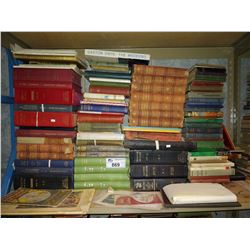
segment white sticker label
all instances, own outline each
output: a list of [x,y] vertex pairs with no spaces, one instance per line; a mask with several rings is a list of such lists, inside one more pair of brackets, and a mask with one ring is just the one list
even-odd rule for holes
[[167,144],[166,147],[167,148],[171,148],[171,145]]
[[122,158],[106,158],[106,168],[125,168],[126,166],[126,159]]
[[49,120],[54,123],[55,122],[57,121],[54,119]]

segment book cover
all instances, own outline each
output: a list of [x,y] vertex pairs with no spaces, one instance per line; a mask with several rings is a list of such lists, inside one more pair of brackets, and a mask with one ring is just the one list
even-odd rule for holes
[[84,151],[86,152],[78,151],[75,153],[75,157],[107,157],[112,158],[123,157],[121,158],[125,157],[129,157],[129,152],[114,152],[110,151],[104,152],[92,152]]
[[106,189],[110,188],[115,189],[126,190],[130,189],[130,182],[128,181],[81,181],[81,182],[76,181],[75,183],[74,181],[74,188],[77,189],[84,189],[88,188],[101,189]]
[[92,146],[90,145],[97,146],[122,146],[123,144],[123,140],[77,140],[76,143],[77,146]]
[[36,137],[61,138],[75,138],[77,132],[72,130],[73,131],[65,130],[61,130],[63,129],[58,130],[46,129],[16,129],[15,134],[18,137]]
[[117,114],[113,113],[109,114],[110,113],[103,113],[99,112],[101,113],[77,113],[77,120],[80,124],[80,122],[85,122],[102,123],[119,123],[119,124],[123,123],[124,114],[116,113]]
[[15,104],[15,110],[18,111],[33,111],[50,112],[76,112],[78,109],[79,111],[79,106],[62,105],[42,104]]
[[128,108],[125,106],[119,106],[96,104],[81,104],[80,109],[80,110],[85,111],[89,111],[106,112],[122,113],[127,114],[128,112]]
[[81,132],[121,132],[121,124],[117,123],[98,123],[82,122],[78,122],[77,127],[78,131]]
[[84,75],[87,79],[91,77],[101,78],[122,79],[131,79],[131,75],[130,73],[122,72],[123,73],[113,72],[111,73],[106,71],[98,70],[86,70],[84,73]]
[[124,140],[124,134],[117,132],[78,132],[77,135],[77,140],[111,140],[117,140],[119,141]]
[[48,159],[53,160],[73,160],[74,158],[74,154],[73,152],[68,154],[60,153],[51,153],[45,152],[41,153],[35,152],[17,152],[16,157],[16,159],[23,160],[44,160]]
[[74,170],[74,174],[100,174],[104,173],[115,174],[128,174],[129,170],[129,166],[127,166],[124,168],[106,168],[106,166],[100,166],[102,167],[96,166],[87,166],[75,165]]
[[131,96],[130,95],[130,89],[127,87],[117,87],[101,86],[96,86],[90,85],[89,90],[90,93],[95,93],[108,94],[119,95],[123,95],[127,97]]
[[112,146],[108,145],[96,146],[86,145],[88,146],[77,146],[76,149],[78,152],[109,152],[107,151],[112,152],[129,152],[129,149],[127,149],[122,146]]
[[230,177],[227,175],[223,176],[191,176],[189,177],[189,181],[192,183],[226,183],[230,182]]
[[38,175],[45,177],[45,176],[49,177],[68,176],[73,175],[73,168],[65,168],[57,167],[59,168],[39,167],[17,167],[14,172],[14,175],[35,175],[40,176]]
[[107,94],[91,93],[84,93],[83,96],[84,98],[89,99],[103,99],[123,101],[125,100],[125,97],[122,95],[115,95]]
[[98,167],[115,168],[125,168],[129,167],[129,158],[124,157],[122,158],[115,158],[97,157],[77,157],[74,159],[74,163],[75,167],[80,166]]
[[60,144],[58,145],[70,144],[74,143],[72,138],[63,138],[45,137],[23,137],[18,136],[16,139],[17,144],[44,144],[53,145]]
[[20,168],[18,167],[31,168],[73,168],[74,164],[74,161],[72,160],[20,160],[16,159],[14,162],[14,165],[15,169]]
[[95,173],[88,174],[84,173],[86,174],[75,174],[74,176],[74,180],[75,182],[80,181],[78,182],[85,181],[129,181],[129,175],[126,173],[101,173],[93,174]]
[[176,128],[160,127],[151,127],[135,126],[123,126],[123,131],[130,131],[145,132],[149,132],[166,133],[177,133],[177,134],[181,132],[181,130],[180,128]]

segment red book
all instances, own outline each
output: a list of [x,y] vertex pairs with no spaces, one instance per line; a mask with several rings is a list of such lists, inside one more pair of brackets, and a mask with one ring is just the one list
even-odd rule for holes
[[23,137],[42,137],[59,138],[75,138],[76,136],[76,131],[72,131],[54,130],[46,130],[38,129],[40,130],[30,129],[18,129],[14,132],[16,132],[16,136]]
[[15,103],[24,104],[52,104],[73,105],[80,105],[80,102],[83,98],[81,93],[75,91],[75,90],[51,88],[52,89],[40,88],[15,88]]
[[89,88],[89,92],[92,93],[97,93],[108,94],[121,95],[128,96],[126,97],[130,96],[130,90],[129,88],[121,87],[117,87],[101,86],[90,86]]
[[101,123],[123,123],[124,114],[114,113],[82,113],[78,112],[77,115],[77,121],[80,122],[84,122]]
[[191,183],[225,183],[230,182],[230,177],[227,175],[223,176],[190,176],[189,179]]
[[14,114],[14,122],[15,126],[24,126],[45,127],[72,127],[72,128],[76,126],[76,114],[71,112],[43,112],[23,111],[16,111]]
[[67,84],[75,84],[79,86],[81,86],[81,76],[71,69],[62,69],[42,68],[14,68],[14,85],[20,83],[32,83],[36,82],[50,84],[62,83]]

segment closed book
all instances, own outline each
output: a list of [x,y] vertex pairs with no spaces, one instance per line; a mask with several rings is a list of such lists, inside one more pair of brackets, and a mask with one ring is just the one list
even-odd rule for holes
[[223,162],[227,162],[228,158],[228,156],[217,156],[219,155],[213,156],[193,156],[189,155],[188,158],[188,162],[191,163],[207,163],[212,162],[210,163],[215,162],[213,163],[219,162],[217,163]]
[[224,162],[214,162],[216,163],[212,162],[213,163],[209,162],[193,162],[189,163],[189,166],[192,168],[207,168],[212,167],[210,168],[217,167],[222,167],[227,168],[234,167],[234,162],[228,161]]
[[73,187],[73,176],[59,176],[53,177],[37,175],[23,175],[18,174],[14,175],[14,189],[16,189],[20,187],[28,188],[41,189],[72,189]]
[[22,137],[18,136],[17,138],[16,136],[17,144],[51,144],[49,145],[56,144],[60,145],[67,144],[71,144],[73,143],[73,139],[71,138],[62,138],[44,137]]
[[192,128],[192,129],[195,128],[220,128],[221,130],[222,126],[222,123],[208,123],[192,122],[188,122],[186,123],[185,121],[185,127],[189,129]]
[[75,155],[75,157],[107,157],[111,158],[118,157],[129,157],[129,152],[114,152],[110,151],[104,152],[90,152],[86,151],[84,152],[78,151]]
[[164,186],[175,183],[185,183],[187,182],[187,178],[154,178],[146,179],[142,178],[144,179],[131,179],[131,185],[134,191],[160,191]]
[[192,85],[189,85],[187,90],[190,91],[198,91],[196,92],[200,91],[205,92],[203,91],[212,92],[222,92],[223,90],[223,84],[222,86],[218,86],[216,83],[216,85],[214,84],[211,86],[202,86],[196,85],[190,84]]
[[[129,88],[131,83],[129,82],[112,82],[107,79],[106,81],[103,81],[103,78],[101,82],[100,79],[96,78],[96,80],[93,80],[93,77],[92,80],[90,82],[90,86],[103,87],[114,87]],[[113,94],[111,93],[106,93],[109,94]],[[89,92],[92,93],[94,92]]]
[[24,126],[45,127],[68,127],[72,128],[76,126],[76,114],[68,112],[43,112],[23,111],[16,111],[14,114],[14,122],[15,126]]
[[154,140],[163,141],[172,141],[170,142],[177,141],[182,141],[182,135],[177,133],[159,133],[151,132],[125,131],[125,138],[128,140],[133,140],[140,139],[151,140],[156,141]]
[[122,79],[131,79],[131,74],[126,72],[110,72],[99,70],[85,70],[84,74],[85,78],[89,79],[89,78],[93,77],[97,78],[101,78]]
[[122,146],[123,144],[123,140],[77,140],[76,143],[77,146],[88,146],[92,145],[97,146],[107,145],[112,146]]
[[15,158],[22,160],[43,160],[47,159],[56,160],[73,160],[74,158],[74,153],[67,154],[61,153],[46,153],[28,152],[17,152],[17,157]]
[[183,133],[196,133],[211,134],[215,133],[216,134],[221,134],[223,131],[222,127],[218,128],[200,128],[196,127],[198,128],[183,128]]
[[223,104],[224,100],[224,98],[209,98],[193,97],[188,97],[186,100],[186,102],[197,103],[211,103],[209,102],[215,103],[213,102]]
[[22,104],[51,104],[72,105],[80,105],[80,100],[82,99],[82,95],[81,93],[74,90],[74,89],[70,90],[66,89],[53,88],[47,89],[49,88],[21,88],[17,87],[19,88],[15,88],[15,98],[14,96],[15,103]]
[[101,86],[96,86],[90,85],[89,90],[90,93],[95,93],[108,94],[119,95],[123,95],[127,97],[131,96],[130,95],[130,89],[127,87],[117,87]]
[[156,133],[154,132],[161,133],[181,133],[181,129],[179,128],[160,127],[152,127],[144,126],[146,127],[140,126],[123,126],[123,131],[129,131],[146,132],[152,132]]
[[47,137],[52,138],[75,138],[76,136],[76,131],[70,131],[59,129],[61,130],[56,130],[38,129],[17,129],[15,132],[16,136],[21,137]]
[[220,109],[223,108],[223,105],[219,103],[191,103],[189,102],[185,104],[185,108],[190,108],[194,107],[199,108],[216,108]]
[[133,74],[133,77],[132,86],[134,85],[139,87],[140,89],[139,85],[144,86],[152,85],[153,87],[164,86],[177,86],[179,87],[184,86],[186,89],[187,83],[187,78],[186,76],[182,77],[168,76],[148,75]]
[[54,168],[36,167],[17,167],[14,174],[21,175],[41,175],[41,176],[45,175],[53,177],[54,176],[66,176],[73,175],[73,168]]
[[223,137],[223,133],[218,134],[214,134],[210,133],[211,134],[195,133],[186,133],[185,136],[186,139],[190,139],[205,140],[222,139]]
[[132,165],[131,163],[130,168],[130,176],[133,178],[153,178],[172,177],[187,177],[188,173],[188,169],[187,165],[171,165]]
[[129,170],[129,166],[128,166],[125,168],[106,168],[106,166],[100,166],[102,167],[96,166],[75,166],[74,169],[74,174],[84,174],[105,173],[109,173],[118,174],[127,173],[128,175]]
[[159,165],[166,164],[180,164],[187,163],[187,151],[176,151],[156,150],[131,150],[130,153],[130,163],[133,164],[155,164]]
[[15,104],[15,110],[30,111],[34,111],[51,112],[75,112],[80,108],[77,106],[64,105],[40,104]]
[[19,143],[16,145],[16,149],[18,153],[21,152],[32,153],[30,152],[39,153],[57,153],[70,154],[74,153],[74,144],[66,144],[62,145],[54,144],[31,144]]
[[206,149],[208,148],[212,148],[217,149],[224,148],[224,144],[223,141],[197,141],[197,147],[198,149],[202,148]]
[[98,99],[102,100],[102,99],[106,100],[104,99],[113,100],[124,101],[125,99],[126,98],[122,95],[117,95],[107,94],[91,93],[84,93],[83,96],[84,98],[89,99]]
[[74,180],[75,182],[80,181],[129,181],[129,177],[128,174],[122,174],[124,173],[119,174],[119,173],[114,174],[110,173],[104,173],[96,174],[90,173],[92,174],[75,174],[74,176]]
[[91,63],[90,61],[91,67],[95,70],[101,70],[111,72],[130,72],[130,70],[128,64],[111,63],[105,62],[92,61]]
[[215,82],[207,81],[209,82],[203,81],[192,81],[190,85],[188,86],[204,86],[209,87],[207,86],[214,87],[223,87],[224,85],[224,84],[219,82]]
[[188,92],[187,95],[187,99],[194,98],[200,98],[205,99],[216,98],[223,99],[224,97],[223,93],[219,93],[207,92]]
[[189,178],[188,178],[191,183],[225,183],[230,182],[230,176],[228,175],[224,175],[226,176],[189,176]]
[[220,167],[214,168],[209,167],[207,168],[189,168],[189,176],[219,176],[230,175],[234,175],[235,173],[235,169],[233,168],[224,167]]
[[121,124],[117,123],[98,123],[78,122],[77,127],[79,132],[121,132]]
[[108,152],[106,151],[113,152],[129,152],[129,149],[127,149],[122,146],[109,146],[111,145],[93,146],[90,145],[86,146],[77,146],[76,149],[78,152]]
[[116,140],[121,141],[119,140],[124,140],[124,134],[117,132],[78,132],[77,135],[77,140],[111,140]]
[[43,168],[73,168],[74,164],[74,161],[72,160],[17,160],[17,158],[14,162],[15,169],[16,168],[22,167],[29,168]]
[[85,122],[102,123],[119,123],[119,124],[123,123],[124,114],[116,114],[112,113],[112,115],[107,113],[108,114],[103,113],[99,112],[101,113],[77,113],[77,121],[80,122]]
[[161,76],[180,77],[187,77],[188,75],[188,70],[183,68],[166,67],[158,66],[137,65],[134,65],[133,71],[133,75],[146,75],[157,76]]
[[130,189],[130,182],[128,181],[81,181],[82,182],[78,181],[74,182],[74,189],[82,189],[89,188],[102,189],[106,189],[110,188],[115,189],[126,190]]
[[201,151],[193,152],[189,152],[189,155],[192,156],[217,156],[218,155],[217,151],[213,150],[215,151],[209,150],[211,151],[207,151],[199,152]]
[[90,99],[89,100],[85,99],[80,101],[81,104],[94,104],[111,106],[128,107],[128,103],[125,101],[107,100],[109,99],[105,100],[104,99],[102,100],[94,100],[94,101]]
[[196,123],[194,122],[201,123],[222,123],[223,121],[223,119],[218,118],[214,119],[210,118],[199,118],[187,117],[189,118],[185,118],[185,122],[188,123]]
[[[97,157],[96,158],[90,157],[86,157],[80,158],[82,157],[77,157],[74,159],[74,163],[75,167],[79,166],[102,167],[112,168],[112,166],[110,166],[110,162],[114,161],[119,163],[119,167],[118,165],[117,168],[124,168],[129,167],[129,158],[124,157],[118,158],[114,157],[116,158]],[[115,168],[114,166],[113,168]]]
[[185,95],[186,91],[186,87],[185,85],[181,86],[177,86],[159,85],[158,86],[153,84],[143,85],[145,84],[136,84],[132,83],[131,88],[131,92],[134,94],[142,92],[143,93],[161,94],[168,95]]
[[162,141],[156,142],[158,141],[142,140],[125,140],[124,143],[124,147],[132,149],[137,149],[156,150],[161,150],[180,151],[193,151],[197,149],[196,144],[197,143],[189,142],[176,142],[166,141]]
[[203,118],[202,117],[206,118],[209,117],[214,118],[219,117],[217,118],[223,117],[223,112],[202,112],[192,111],[194,112],[187,111],[189,112],[185,112],[185,116],[190,117],[199,117]]
[[89,111],[106,112],[122,113],[127,114],[128,112],[128,108],[125,106],[106,105],[92,104],[81,104],[80,109],[80,110],[85,111]]
[[71,69],[67,69],[45,68],[29,68],[25,67],[25,68],[18,67],[14,67],[14,76],[13,74],[14,82],[14,87],[16,87],[16,84],[23,83],[34,83],[38,82],[41,85],[45,83],[45,84],[49,84],[53,85],[58,83],[63,84],[71,85],[73,84],[81,86],[81,75],[73,70]]

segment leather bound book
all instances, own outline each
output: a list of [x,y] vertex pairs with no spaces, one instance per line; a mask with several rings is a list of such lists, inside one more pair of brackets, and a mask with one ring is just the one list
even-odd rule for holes
[[185,76],[186,77],[164,76],[156,76],[144,75],[140,75],[134,74],[132,80],[132,85],[138,86],[139,85],[145,85],[160,86],[184,86],[186,89],[187,83],[187,77]]
[[73,160],[74,158],[74,153],[67,154],[61,153],[46,153],[28,152],[17,152],[17,156],[16,158],[20,160],[44,160],[48,159],[55,160]]
[[130,95],[130,91],[129,87],[125,88],[126,87],[116,87],[100,86],[91,86],[90,84],[89,91],[91,93],[95,93],[110,94],[119,95],[123,95],[127,97],[131,96]]
[[15,132],[16,136],[25,137],[46,137],[63,138],[75,138],[76,136],[76,131],[55,130],[49,130],[41,129],[34,130],[36,129],[17,129]]
[[197,150],[197,148],[196,143],[190,142],[177,142],[165,141],[161,141],[157,142],[148,140],[125,140],[124,143],[124,147],[132,149],[136,149],[155,150],[159,149],[157,150],[184,151],[193,151]]
[[69,112],[43,112],[23,111],[16,111],[14,114],[14,122],[15,126],[24,126],[45,127],[68,127],[72,128],[76,126],[76,114]]
[[78,122],[85,122],[102,123],[123,123],[124,114],[112,114],[96,113],[77,113],[77,118]]
[[147,132],[129,131],[125,131],[125,138],[128,140],[142,139],[151,140],[156,141],[154,140],[163,141],[182,141],[182,136],[181,134],[167,133],[161,133]]
[[73,168],[74,164],[74,161],[70,160],[15,160],[14,163],[15,168],[23,167],[30,168],[36,167],[39,168]]
[[166,67],[158,66],[137,65],[134,65],[133,70],[133,75],[146,75],[157,76],[161,76],[180,77],[187,77],[188,75],[188,70],[183,68]]
[[130,119],[135,119],[138,117],[140,117],[142,119],[158,118],[163,119],[168,119],[166,118],[175,119],[184,119],[184,111],[182,110],[168,111],[162,110],[158,111],[156,110],[154,111],[150,110],[146,110],[142,112],[138,109],[135,109],[130,111],[129,116]]
[[45,175],[53,177],[60,176],[68,176],[73,175],[73,168],[53,168],[35,167],[19,167],[15,169],[14,174],[27,175]]
[[188,178],[191,183],[226,183],[230,182],[230,176],[228,175],[224,175],[226,176],[189,176]]
[[71,138],[62,138],[44,137],[16,137],[17,139],[17,144],[41,144],[60,145],[71,144],[73,143],[73,139]]
[[159,178],[176,177],[187,178],[188,174],[188,169],[187,165],[138,165],[132,165],[131,163],[130,168],[130,176],[133,178]]
[[67,144],[63,145],[53,144],[52,145],[48,144],[19,144],[18,142],[17,147],[17,152],[21,152],[32,153],[30,152],[39,153],[55,153],[72,154],[74,151],[74,144]]
[[156,150],[131,150],[130,153],[130,163],[133,164],[155,164],[159,165],[166,164],[186,164],[187,162],[188,151],[176,151]]
[[131,179],[131,185],[134,191],[159,191],[165,186],[169,184],[178,183],[186,183],[188,179],[184,178],[151,178],[149,179]]

